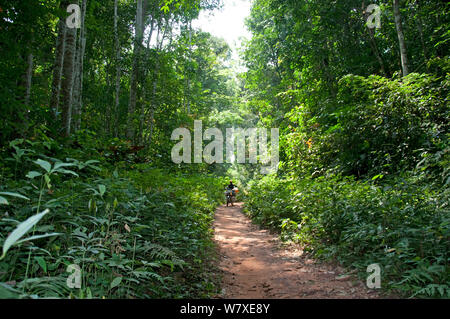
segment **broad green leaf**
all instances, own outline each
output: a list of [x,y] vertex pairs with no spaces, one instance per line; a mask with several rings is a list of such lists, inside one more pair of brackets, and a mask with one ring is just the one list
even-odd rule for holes
[[35,256],[34,258],[38,263],[44,271],[44,273],[47,273],[47,265],[44,258],[40,256]]
[[80,176],[76,173],[70,170],[66,170],[66,169],[59,168],[59,169],[53,171],[56,172],[64,174],[71,174],[77,177],[78,177]]
[[3,283],[0,283],[0,299],[18,299],[20,296],[20,292],[14,289]]
[[76,166],[76,164],[72,163],[65,163],[59,162],[61,163],[56,163],[53,168],[53,171],[55,171],[62,167],[69,167]]
[[25,141],[22,139],[18,139],[14,140],[9,143],[10,147],[16,147],[14,146],[19,145],[23,143]]
[[97,211],[97,207],[96,202],[95,200],[90,199],[88,203],[88,208],[90,212],[94,212],[94,211],[96,212]]
[[119,286],[122,280],[122,277],[116,277],[111,283],[111,289],[116,287]]
[[32,216],[23,222],[19,224],[15,230],[7,237],[3,245],[3,253],[1,257],[0,256],[0,260],[4,258],[8,250],[17,242],[35,225],[50,211],[47,208],[45,211]]
[[104,185],[100,185],[102,184],[98,185],[99,191],[100,191],[100,195],[103,196],[106,191],[106,186]]
[[43,175],[40,173],[35,171],[31,171],[25,176],[30,179],[35,179],[33,178]]
[[49,176],[50,175],[45,174],[44,177],[46,183],[48,188],[50,189],[51,187],[51,180]]
[[62,233],[51,233],[49,234],[35,235],[18,241],[14,244],[20,244],[24,242],[30,241],[38,239],[50,237],[62,235]]
[[38,164],[40,166],[49,173],[51,170],[51,164],[49,162],[39,159],[34,162],[34,163]]
[[374,180],[379,179],[384,177],[385,176],[380,174],[375,176],[371,179]]
[[8,196],[24,199],[24,200],[28,200],[30,199],[22,195],[17,193],[7,192],[0,192],[0,195]]
[[89,160],[87,161],[83,164],[88,165],[89,165],[97,163],[100,163],[100,161],[96,160]]
[[0,197],[0,204],[6,205],[10,205],[9,204],[6,198],[5,198],[1,196]]

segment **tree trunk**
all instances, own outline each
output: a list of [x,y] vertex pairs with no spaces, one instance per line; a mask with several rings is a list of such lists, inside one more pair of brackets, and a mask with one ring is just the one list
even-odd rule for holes
[[[144,144],[144,133],[145,111],[145,105],[143,102],[141,105],[141,110],[139,128],[139,143],[140,145]],[[152,16],[150,24],[150,30],[149,35],[147,40],[145,58],[145,62],[148,63],[149,58],[150,46],[151,41],[154,29],[154,20]],[[148,90],[146,86],[147,81],[146,81],[149,68],[148,64],[143,71],[143,77],[145,82],[144,93],[144,101],[148,101]],[[159,28],[158,30],[158,35],[159,33]]]
[[188,40],[189,41],[188,46],[188,55],[187,64],[189,65],[189,69],[186,73],[186,77],[185,86],[186,86],[185,91],[185,110],[189,115],[190,113],[191,106],[190,103],[190,89],[191,85],[190,84],[190,80],[189,76],[191,64],[191,55],[192,45],[191,41],[192,31],[192,25],[190,20],[188,26],[189,27]]
[[74,131],[79,130],[81,123],[82,99],[83,78],[84,64],[84,59],[86,42],[85,27],[85,19],[87,3],[87,0],[83,0],[82,6],[80,36],[78,40],[78,44],[76,52],[75,77],[73,99],[73,110],[72,114],[74,123],[73,126]]
[[383,76],[387,76],[388,74],[385,67],[384,62],[379,51],[376,41],[375,42],[374,32],[372,29],[368,29],[367,31],[369,35],[370,40],[372,49],[373,49],[373,52],[377,59],[380,66],[380,69]]
[[409,75],[408,74],[408,65],[407,52],[404,37],[400,12],[399,5],[399,0],[394,0],[394,13],[395,21],[397,32],[399,43],[401,59],[401,63],[403,76]]
[[[33,65],[33,58],[34,60],[33,54],[29,53],[27,57],[27,62],[26,81],[26,86],[25,99],[25,103],[29,108],[30,101],[31,87],[32,83]],[[28,109],[27,112],[28,114]]]
[[61,84],[62,102],[62,123],[64,131],[64,136],[69,136],[71,131],[72,109],[73,92],[74,74],[75,57],[76,45],[76,41],[77,33],[75,28],[67,28],[66,32],[65,43],[65,47],[63,69],[62,80]]
[[153,83],[152,98],[152,102],[150,114],[150,130],[148,140],[148,148],[151,146],[152,138],[154,127],[154,116],[156,105],[156,99],[157,79],[157,74],[159,67],[159,58],[156,65],[155,75],[155,79]]
[[415,8],[417,25],[418,29],[420,38],[424,59],[425,63],[428,59],[428,51],[426,47],[424,37],[423,28],[422,26],[424,25],[423,20],[420,14],[420,6],[419,1],[415,1],[416,10]]
[[55,59],[53,71],[52,88],[50,103],[50,107],[53,112],[55,120],[57,118],[57,114],[59,106],[62,72],[64,58],[65,42],[65,36],[66,32],[65,21],[61,18],[59,22],[58,29],[58,35],[56,43],[55,54]]
[[23,113],[23,124],[21,127],[21,133],[24,137],[28,129],[29,122],[29,118],[28,114],[30,109],[30,97],[32,80],[33,68],[33,55],[30,53],[25,56],[21,57],[26,64],[27,65],[26,69],[17,85],[24,89],[24,95],[17,98],[22,102],[24,106]]
[[83,33],[83,38],[81,44],[81,61],[80,65],[79,92],[78,100],[77,104],[76,121],[75,126],[76,124],[76,129],[79,130],[81,126],[81,117],[83,105],[83,85],[84,63],[84,57],[85,53],[86,43],[85,33]]
[[130,94],[128,110],[127,125],[127,138],[133,141],[135,136],[135,131],[134,122],[136,105],[137,95],[137,85],[139,70],[140,55],[143,37],[144,26],[143,19],[143,0],[137,0],[137,9],[136,13],[135,34],[134,49],[133,58],[133,67],[130,82]]
[[118,0],[115,0],[114,7],[114,23],[115,45],[115,50],[116,54],[115,58],[116,70],[115,96],[114,117],[115,121],[114,126],[114,136],[116,137],[118,136],[119,116],[120,89],[120,78],[121,74],[120,59],[120,45],[118,31]]
[[[383,76],[388,76],[384,63],[374,36],[374,30],[366,26],[365,27],[366,31],[369,37],[370,43],[373,53],[375,56],[380,66],[380,69]],[[369,12],[366,12],[366,8],[365,1],[363,1],[362,6],[364,21],[367,21],[369,16]]]

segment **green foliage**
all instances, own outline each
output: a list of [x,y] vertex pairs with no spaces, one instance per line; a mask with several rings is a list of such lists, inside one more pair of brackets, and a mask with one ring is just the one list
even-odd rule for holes
[[[405,169],[413,169],[418,165],[423,167],[433,153],[436,157],[434,164],[428,165],[428,174],[434,173],[434,177],[444,174],[445,164],[448,159],[449,110],[445,98],[448,94],[449,75],[438,79],[432,75],[412,73],[400,80],[391,80],[378,76],[365,77],[349,75],[342,78],[339,83],[339,91],[334,109],[325,117],[311,117],[305,113],[307,105],[290,112],[290,120],[302,124],[287,134],[286,139],[290,164],[299,165],[305,171],[312,173],[316,171],[322,172],[327,169],[332,169],[336,172],[358,176],[374,176],[380,174],[385,175],[395,173]],[[310,145],[298,142],[299,137],[305,141],[310,140]]]
[[30,217],[25,221],[19,224],[15,230],[11,232],[6,239],[3,244],[3,253],[0,259],[1,260],[4,258],[7,252],[13,245],[17,245],[24,242],[37,239],[60,235],[55,233],[42,235],[33,236],[25,239],[21,239],[25,234],[31,230],[45,215],[49,213],[48,209],[43,212]]
[[[201,10],[220,8],[220,0],[177,0],[149,1],[144,16],[145,37],[141,44],[136,42],[136,1],[118,1],[117,37],[113,31],[114,0],[88,0],[83,34],[87,44],[84,59],[76,61],[80,84],[66,89],[82,96],[73,103],[72,135],[60,139],[62,128],[61,113],[69,115],[53,80],[58,60],[56,46],[59,20],[68,14],[59,7],[60,1],[5,1],[0,7],[0,114],[0,244],[4,245],[0,269],[0,298],[68,297],[73,298],[155,298],[208,297],[217,290],[216,279],[211,270],[213,255],[211,221],[215,206],[223,200],[223,179],[212,176],[212,171],[237,181],[250,216],[264,225],[279,230],[283,239],[299,241],[318,256],[335,259],[347,266],[364,271],[368,263],[382,263],[387,286],[408,296],[448,297],[449,189],[450,184],[448,103],[449,71],[449,3],[431,0],[403,2],[401,8],[410,74],[399,79],[400,53],[391,0],[381,4],[381,29],[367,29],[365,8],[361,1],[277,0],[254,0],[247,25],[252,34],[241,52],[247,71],[240,75],[231,65],[231,48],[224,41],[190,26]],[[192,127],[194,120],[203,120],[205,127],[280,127],[280,168],[277,176],[260,177],[256,165],[173,165],[170,156],[172,130],[179,127]],[[65,285],[69,264],[82,267],[82,289],[74,290]],[[79,101],[83,113],[76,114]],[[61,98],[58,106],[48,104]],[[32,236],[22,239],[32,229]]]
[[[211,225],[214,209],[223,199],[221,180],[213,176],[168,175],[168,171],[150,168],[148,164],[131,166],[124,162],[110,168],[102,158],[91,160],[69,158],[69,162],[62,162],[39,151],[40,143],[36,142],[18,162],[25,169],[15,175],[15,161],[6,162],[2,175],[2,188],[7,186],[8,192],[1,190],[3,195],[17,199],[0,209],[0,242],[3,246],[3,255],[0,264],[0,298],[44,298],[49,297],[70,298],[161,298],[206,297],[217,292],[217,279],[211,272],[211,261],[214,256]],[[82,287],[70,289],[65,283],[70,274],[66,272],[67,266],[72,264],[80,265],[82,275]],[[52,150],[62,156],[66,150],[61,148]],[[21,238],[32,229],[34,234],[28,238]],[[19,249],[9,249],[14,245],[20,245]],[[43,213],[35,214],[39,209],[44,209]],[[38,223],[45,215],[45,222]],[[37,169],[27,173],[27,169]]]
[[450,193],[448,189],[442,190],[423,183],[419,178],[412,176],[398,177],[379,185],[374,182],[359,182],[354,179],[328,176],[315,179],[308,178],[291,180],[268,177],[252,184],[246,205],[247,212],[255,221],[280,231],[283,239],[301,243],[318,257],[337,260],[345,266],[358,269],[363,279],[366,274],[366,267],[373,263],[379,263],[383,268],[382,280],[385,288],[394,290],[407,296],[426,297],[449,297],[449,274],[448,259],[450,231]]

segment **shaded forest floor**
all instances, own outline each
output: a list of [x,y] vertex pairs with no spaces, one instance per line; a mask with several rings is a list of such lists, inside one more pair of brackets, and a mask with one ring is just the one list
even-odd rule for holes
[[341,298],[370,299],[381,298],[377,291],[366,288],[365,284],[352,275],[343,274],[344,270],[340,267],[322,263],[319,264],[305,255],[300,247],[283,245],[276,235],[270,234],[268,230],[261,229],[242,213],[243,203],[236,203],[234,207],[227,207],[223,205],[217,208],[214,222],[215,238],[220,258],[218,267],[222,273],[222,292],[219,298],[250,298],[255,299],[270,298],[274,299],[283,298],[293,299],[298,298]]

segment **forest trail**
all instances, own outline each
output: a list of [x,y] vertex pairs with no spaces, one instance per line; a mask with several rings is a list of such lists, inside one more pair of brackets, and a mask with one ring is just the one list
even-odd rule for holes
[[300,248],[283,247],[281,241],[267,230],[261,229],[242,213],[243,203],[236,203],[234,207],[227,207],[223,205],[217,208],[214,223],[215,239],[220,255],[219,267],[223,275],[222,284],[222,293],[219,298],[277,299],[282,298],[349,298],[368,299],[379,298],[377,291],[367,289],[362,281],[350,275],[340,275],[344,269],[323,264],[318,264],[304,255]]

